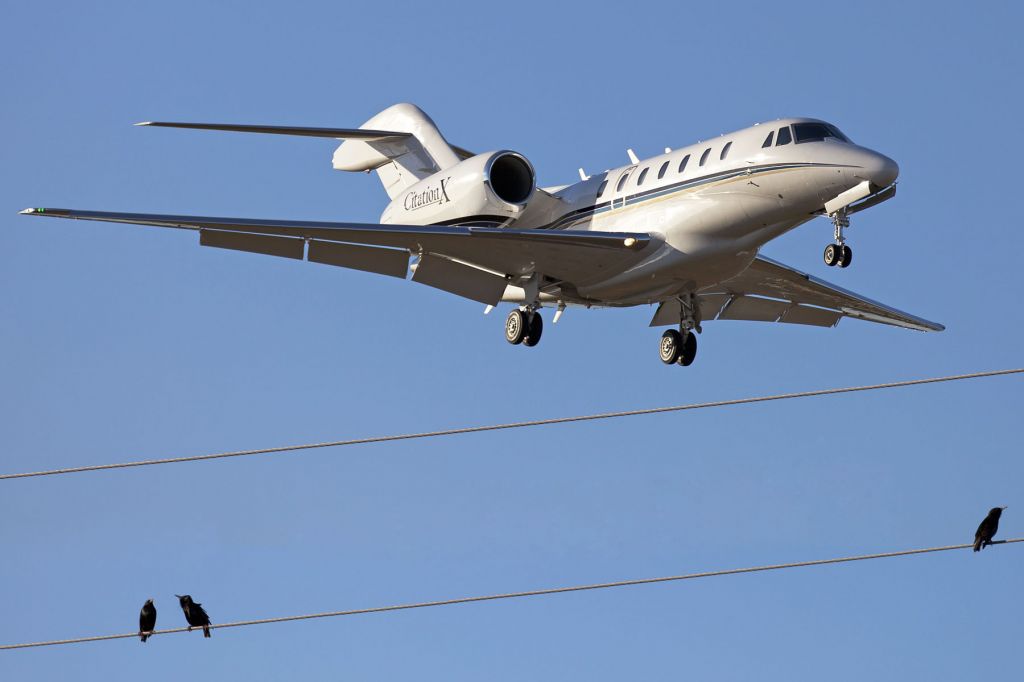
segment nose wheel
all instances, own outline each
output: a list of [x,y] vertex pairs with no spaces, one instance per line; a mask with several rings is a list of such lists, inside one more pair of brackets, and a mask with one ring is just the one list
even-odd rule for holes
[[838,266],[842,268],[848,267],[852,261],[852,249],[848,246],[844,244],[828,244],[825,249],[823,256],[825,264],[829,266]]
[[850,221],[845,209],[841,210],[831,214],[834,226],[834,235],[835,243],[827,245],[823,254],[824,263],[830,267],[837,265],[842,268],[848,267],[852,261],[852,249],[845,244],[844,229],[850,226]]

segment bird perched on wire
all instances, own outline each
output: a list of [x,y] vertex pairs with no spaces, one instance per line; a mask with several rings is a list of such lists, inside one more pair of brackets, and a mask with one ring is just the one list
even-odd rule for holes
[[205,639],[211,637],[209,626],[212,622],[200,603],[194,602],[190,595],[174,595],[179,598],[179,602],[189,626],[189,631],[194,627],[202,627]]
[[977,529],[974,542],[973,551],[977,552],[986,546],[992,544],[992,540],[998,530],[999,520],[1003,511],[1006,507],[1000,507],[992,508]]
[[152,633],[155,628],[157,612],[152,599],[148,599],[141,609],[139,618],[140,638],[142,642],[146,642],[148,638]]

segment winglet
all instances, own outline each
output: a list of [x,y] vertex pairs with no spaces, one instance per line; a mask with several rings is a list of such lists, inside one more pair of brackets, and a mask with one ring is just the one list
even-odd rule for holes
[[19,212],[20,215],[25,215],[42,214],[46,212],[46,208],[27,208],[20,211]]
[[144,121],[146,122],[139,122],[132,125],[136,126],[151,126],[153,122],[149,121]]

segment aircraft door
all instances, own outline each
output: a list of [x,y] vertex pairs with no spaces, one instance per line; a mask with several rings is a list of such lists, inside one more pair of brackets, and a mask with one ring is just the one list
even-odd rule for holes
[[610,206],[612,210],[626,206],[626,198],[629,193],[631,180],[634,172],[638,166],[634,165],[624,169],[616,178],[612,187]]

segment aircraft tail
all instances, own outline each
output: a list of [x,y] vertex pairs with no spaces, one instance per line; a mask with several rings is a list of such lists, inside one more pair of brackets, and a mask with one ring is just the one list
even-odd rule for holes
[[449,144],[428,115],[413,104],[401,103],[391,106],[370,119],[359,128],[380,131],[391,131],[405,135],[376,139],[346,139],[336,150],[333,157],[333,168],[352,172],[375,170],[389,196],[392,200],[406,188],[435,173],[458,163],[472,154]]
[[332,138],[345,140],[336,150],[333,157],[333,168],[346,171],[376,171],[389,196],[393,199],[403,190],[424,178],[474,155],[473,153],[451,145],[446,141],[429,116],[413,104],[401,103],[392,106],[379,113],[357,129],[238,124],[149,121],[136,124],[142,126],[179,128]]

